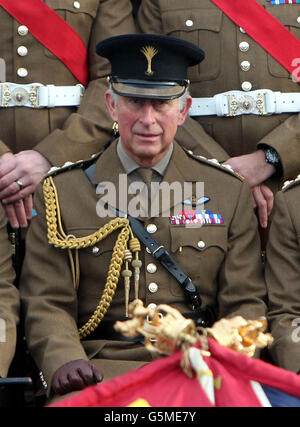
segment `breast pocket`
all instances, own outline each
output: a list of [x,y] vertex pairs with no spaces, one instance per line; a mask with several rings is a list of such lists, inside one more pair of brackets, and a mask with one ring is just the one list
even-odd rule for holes
[[205,58],[202,63],[189,69],[189,78],[194,81],[202,81],[215,79],[220,74],[221,56],[221,35],[220,33],[222,25],[222,11],[215,9],[195,9],[191,10],[178,10],[165,12],[162,17],[164,33],[174,37],[178,37],[193,43],[202,48],[205,52]]
[[[223,262],[227,249],[227,227],[223,225],[211,225],[198,228],[190,228],[182,226],[175,226],[171,228],[171,252],[174,257],[184,272],[197,284],[205,283],[209,287],[214,282],[216,282],[219,270]],[[171,292],[177,296],[182,294],[179,284],[171,287]]]
[[[267,6],[266,9],[279,21],[295,36],[300,40],[300,7],[296,5],[280,5],[279,7],[273,6]],[[289,72],[282,66],[270,55],[268,55],[268,68],[271,75],[275,77],[285,78],[289,78],[290,76]],[[299,66],[300,60],[296,65]],[[300,59],[300,53],[299,56]]]
[[[91,29],[98,10],[99,4],[99,0],[45,0],[45,3],[52,9],[72,27],[77,33],[81,38],[86,46],[88,45],[90,36]],[[48,49],[45,49],[46,56],[50,57],[55,58],[55,55],[51,53]]]

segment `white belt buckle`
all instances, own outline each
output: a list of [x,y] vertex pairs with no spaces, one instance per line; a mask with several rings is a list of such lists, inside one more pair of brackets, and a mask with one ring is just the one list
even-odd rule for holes
[[1,101],[0,106],[3,108],[7,108],[12,104],[15,106],[25,106],[33,108],[41,108],[39,104],[39,96],[38,91],[41,84],[35,84],[23,85],[21,86],[16,84],[10,83],[5,83],[1,85]]
[[[220,115],[224,115],[228,117],[233,117],[244,114],[268,115],[269,114],[266,110],[266,95],[272,92],[268,90],[259,90],[255,91],[252,91],[251,94],[240,91],[231,91],[218,95],[224,99],[222,103],[223,107],[227,104],[227,112],[223,111]],[[225,97],[226,103],[224,100]]]

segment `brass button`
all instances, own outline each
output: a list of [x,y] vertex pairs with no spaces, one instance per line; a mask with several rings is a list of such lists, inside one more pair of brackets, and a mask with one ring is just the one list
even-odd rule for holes
[[185,24],[187,27],[191,27],[195,24],[194,23],[191,19],[188,19],[185,23]]
[[151,264],[148,264],[146,268],[147,268],[147,272],[151,274],[152,274],[156,273],[157,269],[157,266],[153,263],[149,263]]
[[157,226],[154,224],[148,224],[146,228],[148,232],[148,233],[153,234],[157,231]]
[[251,63],[248,61],[242,61],[240,65],[240,66],[243,72],[244,71],[249,71],[250,69]]
[[198,248],[203,249],[206,245],[204,241],[199,241],[197,244]]
[[94,256],[95,254],[95,256],[99,254],[100,250],[99,248],[95,246],[94,248],[93,246],[92,252]]
[[240,43],[239,46],[240,51],[245,52],[247,52],[248,51],[250,46],[248,42],[243,41],[243,42]]
[[27,47],[23,46],[19,46],[17,49],[17,51],[18,55],[23,57],[27,55],[28,54],[28,50]]
[[25,68],[19,68],[17,71],[17,75],[22,78],[27,77],[28,75],[28,70]]
[[158,285],[154,282],[153,282],[148,285],[148,289],[150,293],[156,293],[158,290]]
[[241,86],[242,88],[242,90],[246,91],[250,91],[252,88],[252,84],[250,82],[246,81],[244,81]]
[[28,33],[29,32],[28,27],[24,26],[26,25],[22,25],[18,27],[17,31],[20,36],[26,36]]

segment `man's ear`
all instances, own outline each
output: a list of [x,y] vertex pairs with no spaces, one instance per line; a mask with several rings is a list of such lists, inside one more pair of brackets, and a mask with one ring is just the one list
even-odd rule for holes
[[183,124],[188,114],[188,112],[192,104],[192,97],[189,96],[186,101],[184,108],[179,112],[179,115],[178,126],[184,125]]
[[118,121],[118,117],[115,100],[114,99],[109,91],[106,91],[105,96],[106,105],[110,115],[113,121]]

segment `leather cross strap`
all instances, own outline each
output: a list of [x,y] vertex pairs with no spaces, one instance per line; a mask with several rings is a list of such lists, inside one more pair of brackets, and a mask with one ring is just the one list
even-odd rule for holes
[[235,23],[246,31],[246,33],[250,36],[273,57],[288,71],[292,74],[299,84],[299,78],[295,73],[296,66],[298,66],[300,60],[295,62],[296,58],[300,58],[300,41],[280,22],[274,17],[262,6],[255,0],[248,0],[244,1],[238,0],[210,0],[219,8]]
[[82,40],[75,30],[53,10],[41,0],[0,0],[0,5],[21,24],[27,26],[31,34],[40,42],[63,62],[80,83],[86,86],[88,82],[88,56],[87,49]]

